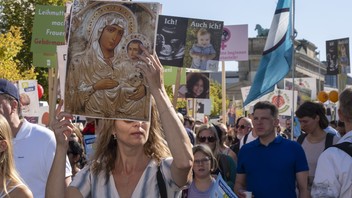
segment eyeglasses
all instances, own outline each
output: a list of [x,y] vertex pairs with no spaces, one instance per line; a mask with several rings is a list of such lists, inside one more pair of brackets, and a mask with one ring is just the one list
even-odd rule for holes
[[247,126],[243,125],[236,125],[237,130],[239,128],[243,129]]
[[197,139],[202,143],[206,142],[206,139],[208,142],[212,142],[211,143],[216,141],[216,138],[213,136],[203,137],[205,136],[201,136]]
[[210,158],[206,157],[202,159],[198,159],[194,160],[194,164],[198,164],[197,165],[208,163],[209,160],[210,162]]

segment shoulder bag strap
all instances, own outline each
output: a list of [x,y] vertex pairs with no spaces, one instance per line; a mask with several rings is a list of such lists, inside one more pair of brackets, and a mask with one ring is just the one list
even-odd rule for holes
[[160,197],[163,198],[167,198],[167,194],[165,182],[160,169],[160,165],[158,166],[157,177],[157,182],[160,194]]

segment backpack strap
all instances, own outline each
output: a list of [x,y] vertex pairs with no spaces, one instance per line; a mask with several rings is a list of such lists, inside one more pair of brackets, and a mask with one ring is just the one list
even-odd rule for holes
[[187,198],[188,196],[188,190],[190,189],[187,188],[183,190],[182,189],[182,193],[181,198]]
[[330,133],[327,133],[326,136],[325,142],[325,146],[324,150],[333,145],[333,143],[334,135]]
[[344,143],[337,144],[332,146],[332,147],[336,147],[342,150],[348,154],[352,157],[352,143],[348,142],[342,142]]
[[229,181],[230,179],[230,166],[227,158],[225,154],[219,154],[218,162],[219,164],[219,168],[222,175],[225,181]]
[[160,194],[160,197],[163,198],[167,198],[167,194],[165,182],[160,169],[160,165],[158,166],[157,177],[157,182]]
[[231,146],[230,148],[235,154],[236,152],[237,157],[239,152],[240,141],[236,143]]
[[246,144],[249,134],[250,133],[247,134],[244,136],[243,145]]
[[302,144],[304,140],[307,135],[308,134],[302,134],[298,137],[297,142],[301,145]]

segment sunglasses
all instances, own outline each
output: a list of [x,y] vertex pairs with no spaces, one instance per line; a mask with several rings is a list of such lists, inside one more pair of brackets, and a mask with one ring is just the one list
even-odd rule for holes
[[237,130],[239,128],[243,129],[247,126],[243,125],[236,125]]
[[216,138],[213,136],[203,137],[205,136],[201,136],[197,139],[202,143],[206,142],[206,139],[208,142],[212,142],[211,143],[216,141]]
[[197,165],[208,163],[206,162],[210,161],[210,158],[206,157],[202,159],[198,159],[194,160],[194,164],[198,164]]

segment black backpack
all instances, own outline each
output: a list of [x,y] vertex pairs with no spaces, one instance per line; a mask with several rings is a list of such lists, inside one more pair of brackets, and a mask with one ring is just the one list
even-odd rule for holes
[[332,146],[332,147],[336,147],[342,150],[348,154],[352,157],[352,143],[350,142],[342,142],[344,143],[337,144]]
[[[236,155],[238,155],[240,148],[240,144],[241,140],[239,140],[239,141],[230,147],[230,149],[236,153]],[[243,137],[244,141],[243,140],[243,145],[246,144],[249,134],[249,133],[247,134]]]
[[[325,148],[324,150],[333,145],[333,143],[334,135],[330,133],[327,133],[325,141]],[[302,144],[307,135],[308,134],[302,134],[298,137],[297,142],[300,144]]]

